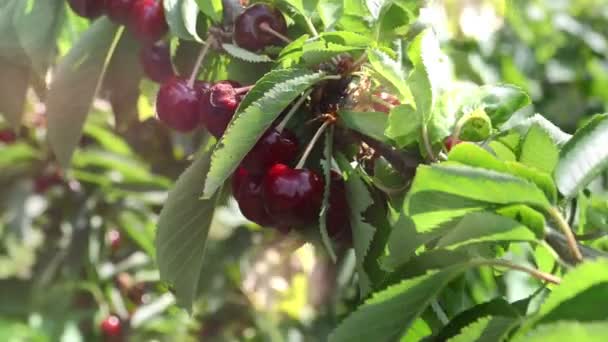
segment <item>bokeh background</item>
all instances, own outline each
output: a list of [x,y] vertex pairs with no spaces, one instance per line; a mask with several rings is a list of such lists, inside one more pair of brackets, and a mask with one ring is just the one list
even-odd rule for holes
[[[0,341],[87,341],[101,339],[99,324],[110,312],[122,318],[129,341],[322,341],[335,324],[357,303],[356,290],[352,285],[354,257],[347,255],[336,266],[319,250],[257,227],[242,218],[232,198],[224,198],[214,217],[199,298],[191,315],[176,306],[170,287],[160,281],[154,261],[154,233],[159,211],[176,177],[189,163],[187,156],[209,140],[203,136],[186,137],[173,134],[155,121],[153,104],[157,85],[142,79],[136,63],[128,54],[111,69],[100,97],[96,101],[71,169],[62,172],[52,159],[46,142],[45,109],[45,75],[32,75],[29,64],[20,62],[0,41],[0,112],[19,110],[25,95],[24,125],[14,136],[0,118]],[[604,0],[431,0],[421,12],[421,24],[433,26],[442,40],[442,48],[450,56],[454,79],[481,84],[513,83],[529,92],[535,104],[517,115],[541,113],[568,132],[573,132],[591,114],[605,112],[608,101],[608,3]],[[479,278],[478,287],[468,291],[473,299],[491,298],[498,287],[507,287],[510,302],[526,296],[530,290],[526,276],[512,274],[499,284],[479,270],[466,275]],[[68,11],[57,42],[58,58],[64,55],[90,23]],[[188,71],[196,47],[183,42],[177,54],[177,67]],[[122,44],[118,49],[133,49],[133,42]],[[466,303],[453,303],[452,308],[466,307]]]

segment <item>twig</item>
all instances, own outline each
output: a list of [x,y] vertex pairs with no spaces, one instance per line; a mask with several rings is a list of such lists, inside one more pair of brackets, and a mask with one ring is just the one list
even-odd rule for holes
[[407,178],[413,177],[415,171],[418,166],[424,162],[419,158],[421,157],[406,153],[408,152],[398,150],[394,147],[372,138],[356,132],[351,132],[357,137],[383,157],[402,175]]
[[551,207],[548,211],[549,214],[553,219],[566,238],[572,255],[577,262],[583,261],[583,258],[579,248],[575,237],[570,227],[563,217],[559,210],[555,207]]

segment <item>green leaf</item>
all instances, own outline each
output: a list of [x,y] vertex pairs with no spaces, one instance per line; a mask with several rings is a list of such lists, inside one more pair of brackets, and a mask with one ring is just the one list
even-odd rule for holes
[[388,117],[386,113],[378,112],[359,112],[341,111],[338,115],[342,124],[353,130],[383,142],[388,142],[388,140],[384,134],[386,128]]
[[499,125],[505,122],[517,111],[531,103],[530,97],[521,88],[511,85],[487,85],[481,87],[471,95],[470,100],[463,106],[470,109],[479,107],[483,108],[492,121],[495,126]]
[[398,92],[399,98],[402,103],[406,103],[411,102],[412,96],[405,79],[406,74],[401,64],[398,62],[392,59],[385,53],[376,49],[372,49],[368,51],[368,58],[371,65],[375,72],[378,74],[394,87]]
[[319,0],[280,0],[288,4],[296,10],[299,14],[303,16],[310,17],[316,12]]
[[160,214],[155,244],[157,252],[156,257],[160,273],[161,279],[170,283],[174,286],[178,305],[190,309],[198,291],[207,237],[215,206],[215,198],[200,201],[200,177],[208,172],[210,161],[209,155],[205,155],[196,159],[194,163],[180,176],[171,192]]
[[318,13],[323,23],[326,30],[327,30],[333,27],[343,14],[343,0],[319,0],[317,7]]
[[500,215],[514,220],[519,222],[524,225],[530,229],[536,234],[537,238],[542,239],[544,236],[544,232],[546,225],[545,218],[543,214],[525,205],[521,205],[517,204],[503,207],[496,210],[496,213]]
[[558,146],[562,146],[571,139],[571,135],[564,132],[557,126],[547,119],[540,114],[536,114],[532,116],[521,121],[513,122],[514,123],[509,122],[502,126],[501,128],[503,131],[510,130],[517,132],[523,136],[527,134],[531,127],[537,125],[545,131],[552,139],[554,143]]
[[535,124],[529,130],[522,144],[519,161],[524,164],[536,168],[549,174],[552,174],[559,160],[559,149],[549,134],[543,129],[539,125]]
[[422,125],[422,118],[411,105],[405,104],[392,108],[388,117],[388,125],[385,132],[386,136],[392,139],[401,147],[407,146],[417,141],[420,136],[420,133]]
[[380,18],[381,14],[385,7],[391,3],[390,1],[386,0],[364,0],[367,8],[369,12],[374,20],[378,20]]
[[525,336],[520,336],[512,340],[515,342],[535,342],[558,341],[569,341],[600,342],[604,342],[608,333],[608,325],[606,321],[594,322],[588,322],[584,323],[573,321],[563,321],[545,325],[539,327]]
[[334,57],[341,55],[341,54],[354,52],[362,49],[362,48],[347,46],[330,42],[320,40],[316,41],[307,43],[303,46],[303,53],[302,58],[306,63],[308,65],[313,66],[329,60]]
[[596,305],[603,301],[608,290],[608,260],[601,260],[594,262],[586,262],[573,269],[564,276],[561,284],[555,288],[543,304],[537,314],[526,321],[526,324],[518,334],[523,334],[534,326],[541,324],[553,323],[562,320],[577,320],[583,322],[589,322],[599,320],[604,320],[608,315],[608,307],[604,305]]
[[450,342],[489,342],[504,341],[508,336],[509,332],[519,324],[519,319],[510,317],[502,317],[499,316],[495,317],[488,317],[482,318],[468,326],[464,328],[460,334],[448,340]]
[[603,114],[595,117],[587,124],[582,128],[578,130],[572,139],[565,144],[560,154],[560,159],[556,167],[555,174],[555,180],[560,191],[565,197],[570,198],[576,196],[579,191],[583,189],[604,170],[608,164],[608,149],[604,148],[608,145],[608,114]]
[[220,23],[222,20],[222,11],[223,7],[222,4],[222,0],[196,0],[197,5],[203,13],[215,23]]
[[506,174],[474,167],[462,166],[447,166],[443,165],[429,166],[423,165],[418,168],[417,173],[408,196],[410,198],[416,193],[424,191],[438,191],[479,201],[497,204],[528,204],[534,207],[546,209],[552,207],[543,192],[533,184],[525,180]]
[[[163,2],[165,13],[165,17],[172,34],[184,40],[194,40],[202,42],[202,39],[198,36],[197,29],[197,20],[199,12],[199,8],[195,0],[164,0]],[[213,1],[205,1],[211,3]]]
[[319,37],[324,41],[345,46],[361,48],[368,48],[375,45],[375,42],[368,37],[354,32],[346,31],[329,31],[321,33]]
[[235,45],[231,44],[222,44],[222,48],[232,56],[238,58],[247,62],[256,63],[265,63],[274,61],[266,55],[260,55],[241,48]]
[[11,167],[23,162],[27,162],[40,157],[39,155],[39,151],[35,149],[29,145],[24,143],[15,143],[5,146],[0,143],[0,167],[5,168]]
[[6,120],[12,129],[16,130],[20,128],[22,121],[31,72],[29,68],[7,60],[3,58],[0,58],[0,88],[0,113]]
[[394,341],[401,337],[424,311],[449,282],[460,275],[467,269],[467,265],[456,265],[437,272],[431,272],[426,275],[404,281],[375,294],[339,325],[329,337],[329,342],[338,342],[373,341],[377,342],[388,341]]
[[437,243],[437,248],[455,248],[467,244],[482,242],[536,241],[536,235],[528,228],[515,220],[488,212],[474,212],[465,216],[459,221],[457,225],[444,235]]
[[28,56],[36,72],[43,78],[54,54],[57,37],[64,19],[64,0],[38,0],[36,1],[18,1],[15,10],[14,19],[14,28],[21,46]]
[[49,142],[60,164],[65,168],[69,165],[72,154],[80,139],[84,123],[94,98],[100,85],[109,62],[123,30],[119,29],[106,18],[100,18],[81,37],[59,64],[50,87],[46,104],[48,120],[48,132]]
[[303,55],[303,47],[310,35],[304,34],[297,39],[293,41],[282,49],[277,59],[279,64],[284,68],[289,68],[300,63],[301,59]]
[[372,288],[368,275],[366,274],[364,266],[365,258],[369,250],[376,231],[375,227],[365,221],[363,215],[374,203],[369,191],[362,179],[358,171],[352,171],[346,181],[346,196],[349,202],[350,214],[350,219],[353,235],[353,244],[355,251],[357,270],[359,274],[359,281],[361,292],[361,297],[365,297]]
[[249,92],[239,106],[235,115],[227,129],[213,151],[211,166],[205,184],[203,198],[210,198],[224,182],[234,171],[240,162],[274,121],[287,106],[305,90],[321,80],[326,75],[322,72],[315,73],[298,69],[280,70],[271,72],[262,77]]

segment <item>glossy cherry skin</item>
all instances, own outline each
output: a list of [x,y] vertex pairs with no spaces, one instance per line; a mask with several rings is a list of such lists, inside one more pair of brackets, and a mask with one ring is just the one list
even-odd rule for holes
[[264,174],[272,165],[280,163],[287,164],[293,161],[297,156],[299,148],[299,144],[296,136],[289,129],[284,129],[280,132],[273,128],[266,132],[242,161],[241,165],[249,171],[255,174],[260,175]]
[[274,222],[265,209],[262,193],[262,185],[263,177],[254,175],[245,169],[241,167],[233,174],[232,187],[233,195],[237,201],[242,214],[251,221],[263,226],[272,226]]
[[124,25],[128,23],[130,15],[131,10],[135,0],[105,0],[105,7],[106,15],[113,21],[119,24]]
[[169,127],[181,132],[189,132],[197,128],[200,122],[198,113],[199,97],[196,90],[188,85],[186,80],[178,78],[171,78],[170,80],[162,84],[157,96],[156,105],[158,119]]
[[117,337],[121,335],[122,330],[120,318],[114,315],[110,315],[102,321],[101,325],[101,329],[104,335],[108,337]]
[[220,81],[213,85],[209,90],[203,91],[200,95],[199,111],[200,119],[202,123],[212,135],[218,138],[222,136],[234,114],[240,102],[240,96],[236,95],[235,88],[241,86],[237,83],[232,81]]
[[329,209],[327,213],[327,228],[328,234],[334,241],[343,243],[348,245],[352,244],[352,231],[350,223],[350,208],[347,200],[345,183],[341,175],[333,171],[331,173],[330,193],[329,202]]
[[283,35],[287,35],[287,26],[284,18],[280,11],[266,4],[259,3],[251,6],[246,9],[236,18],[234,26],[234,41],[240,47],[252,51],[258,51],[270,45],[279,45],[282,43],[281,39],[272,34],[265,31],[260,28],[261,24],[266,23],[275,31]]
[[174,76],[173,66],[172,66],[169,46],[163,42],[158,42],[155,44],[143,46],[140,52],[139,58],[145,74],[150,80],[160,83],[162,83]]
[[[374,96],[385,102],[394,106],[397,106],[401,104],[399,100],[393,95],[389,93],[385,92],[380,92],[373,95]],[[374,102],[373,105],[373,109],[378,112],[390,113],[391,108],[388,107],[380,103]]]
[[99,17],[104,12],[105,6],[104,0],[68,0],[68,3],[73,11],[78,15],[89,19],[93,19]]
[[0,143],[9,144],[11,144],[15,142],[17,138],[16,134],[13,131],[6,129],[2,130],[0,130]]
[[161,1],[151,0],[135,0],[130,14],[129,25],[136,37],[145,43],[154,43],[164,36],[168,31],[168,26],[165,20],[164,8]]
[[279,223],[287,226],[298,227],[313,223],[318,217],[322,201],[324,187],[322,178],[316,172],[306,169],[293,169],[286,165],[282,164],[275,164],[267,173],[264,179],[263,188],[263,196],[266,209],[270,216]]
[[449,136],[444,140],[444,144],[448,152],[452,150],[454,146],[455,146],[463,142],[463,141],[458,138],[453,136]]

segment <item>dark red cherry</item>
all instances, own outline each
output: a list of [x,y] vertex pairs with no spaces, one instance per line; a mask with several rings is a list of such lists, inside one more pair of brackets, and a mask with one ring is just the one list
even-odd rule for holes
[[106,0],[105,7],[106,13],[109,18],[116,23],[124,25],[128,23],[131,10],[135,0]]
[[251,172],[258,175],[263,174],[273,165],[278,163],[287,164],[294,160],[298,153],[299,145],[297,138],[290,130],[285,129],[280,132],[272,128],[265,133],[242,161],[241,165]]
[[262,193],[262,186],[263,176],[257,176],[252,174],[243,168],[238,168],[233,177],[232,183],[233,185],[233,194],[239,205],[242,214],[248,219],[262,226],[271,226],[275,223],[268,214],[265,208]]
[[147,77],[153,81],[160,83],[167,81],[170,78],[174,76],[173,66],[172,66],[169,46],[163,42],[158,42],[155,44],[143,46],[140,52],[140,62]]
[[64,180],[62,176],[60,171],[56,170],[47,172],[38,176],[34,180],[34,191],[39,194],[43,194],[52,187],[59,185],[64,184]]
[[73,11],[78,15],[89,19],[93,19],[98,17],[103,13],[105,5],[104,0],[68,0],[68,3]]
[[132,8],[129,20],[129,24],[135,35],[137,37],[145,43],[153,43],[157,41],[168,32],[168,26],[165,20],[164,9],[161,1],[151,0],[136,0]]
[[347,199],[345,183],[342,177],[339,173],[332,171],[331,176],[329,206],[329,210],[327,213],[327,226],[328,234],[334,241],[341,242],[345,244],[352,244],[352,231],[350,223],[350,209]]
[[17,138],[16,134],[11,130],[7,129],[3,129],[5,130],[0,130],[0,143],[9,144],[11,144],[15,142]]
[[274,35],[261,29],[259,25],[266,24],[275,31],[283,35],[287,35],[287,26],[284,18],[280,11],[266,4],[259,3],[251,6],[246,9],[236,18],[234,26],[234,41],[240,47],[252,51],[260,50],[269,45],[280,45],[283,40]]
[[282,164],[275,164],[267,173],[264,179],[263,188],[263,197],[266,208],[271,217],[276,220],[279,224],[296,227],[306,225],[314,222],[318,217],[321,205],[323,193],[323,181],[316,172],[306,169],[293,169],[286,165]]
[[157,96],[156,105],[158,119],[169,127],[181,132],[189,132],[194,130],[199,124],[199,117],[198,113],[199,97],[196,90],[188,85],[186,80],[178,78],[171,78],[170,80],[162,84]]
[[[397,106],[401,104],[397,97],[389,93],[385,92],[380,92],[373,95],[372,95],[385,102],[394,106]],[[378,112],[390,113],[391,108],[383,104],[375,102],[373,104],[373,109]]]
[[199,108],[200,120],[210,133],[217,138],[222,136],[234,114],[240,101],[240,97],[235,90],[241,84],[231,81],[221,81],[216,83],[208,90],[203,90],[200,95],[200,101]]
[[117,337],[121,335],[122,330],[120,318],[114,315],[110,315],[102,321],[101,325],[101,329],[104,335],[108,337]]
[[444,144],[448,152],[452,150],[453,147],[463,142],[463,141],[458,138],[453,136],[449,136],[444,140]]

